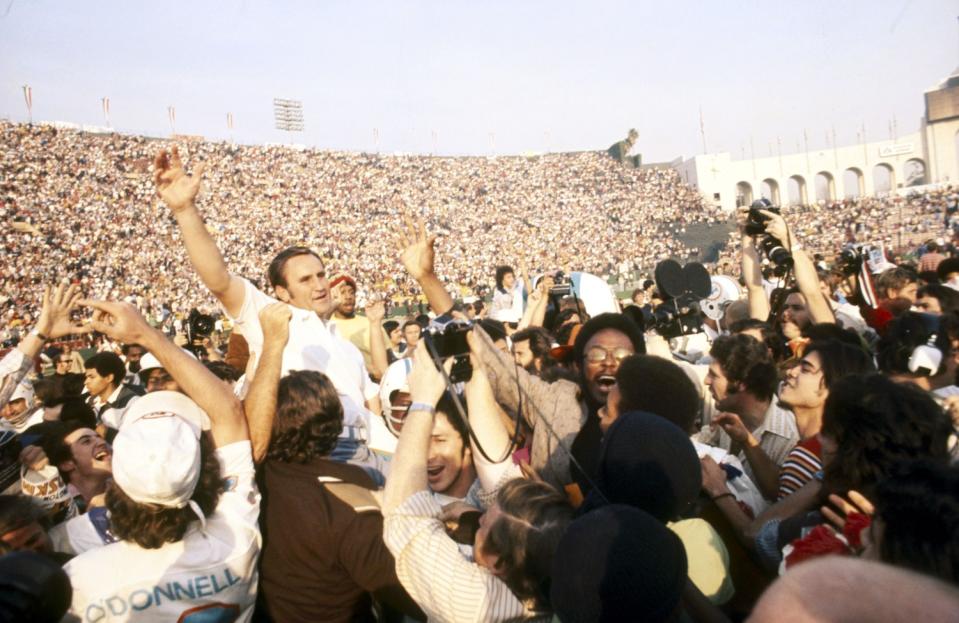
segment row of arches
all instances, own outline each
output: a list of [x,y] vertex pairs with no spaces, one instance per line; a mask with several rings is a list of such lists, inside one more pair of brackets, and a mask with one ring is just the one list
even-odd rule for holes
[[[775,205],[789,205],[806,204],[821,200],[830,201],[842,198],[854,198],[864,196],[871,190],[867,188],[867,178],[859,167],[849,167],[843,173],[841,184],[842,196],[838,194],[837,181],[832,173],[824,170],[817,173],[813,179],[813,188],[809,190],[806,178],[798,173],[786,179],[786,189],[781,189],[779,181],[773,178],[762,179],[758,195],[767,199]],[[895,169],[889,164],[879,163],[871,170],[872,194],[878,194],[891,191],[899,187]],[[926,168],[923,160],[914,157],[904,164],[903,171],[905,177],[902,186],[918,186],[926,183]],[[737,206],[747,206],[756,198],[752,184],[746,181],[740,181],[736,187]]]

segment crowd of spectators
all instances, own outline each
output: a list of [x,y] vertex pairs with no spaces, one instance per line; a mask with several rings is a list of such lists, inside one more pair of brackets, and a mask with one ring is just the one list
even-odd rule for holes
[[[735,230],[709,299],[670,301],[650,280],[624,306],[601,280],[556,281],[555,268],[612,274],[623,261],[645,271],[662,259],[692,252],[677,241],[686,225],[723,221],[669,170],[625,168],[602,153],[487,159],[387,157],[192,143],[189,154],[161,141],[6,125],[3,179],[6,211],[3,332],[13,346],[0,361],[0,621],[404,621],[719,622],[955,620],[959,601],[959,253],[952,241],[955,196],[949,187],[906,198],[871,198],[778,211],[759,201],[737,217]],[[359,294],[421,298],[424,312],[388,321],[384,301],[361,303]],[[218,320],[184,314],[192,306],[214,311],[232,327],[224,344],[209,340]],[[493,282],[491,304],[469,300]]]
[[[318,251],[333,273],[348,268],[363,292],[402,301],[416,294],[413,282],[403,274],[389,251],[393,246],[392,223],[407,209],[424,214],[432,230],[443,237],[444,253],[437,271],[448,286],[464,296],[488,290],[488,267],[495,263],[526,264],[531,269],[583,270],[607,276],[624,264],[631,270],[652,268],[658,257],[688,253],[673,234],[689,223],[724,220],[669,168],[629,169],[599,151],[530,157],[460,158],[366,154],[191,141],[183,148],[193,159],[207,163],[204,217],[234,272],[264,283],[263,268],[277,249],[300,243]],[[4,255],[20,259],[3,267],[0,279],[5,304],[32,305],[29,287],[44,280],[79,277],[87,291],[108,298],[140,297],[148,307],[164,305],[176,313],[215,302],[197,284],[182,253],[169,253],[179,245],[175,224],[159,205],[147,171],[154,152],[169,142],[116,134],[100,134],[0,122],[0,219],[6,226],[0,239]]]

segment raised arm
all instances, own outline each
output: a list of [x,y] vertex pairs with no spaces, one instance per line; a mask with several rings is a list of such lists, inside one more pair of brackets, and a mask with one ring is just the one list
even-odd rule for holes
[[132,305],[125,303],[86,300],[78,303],[94,308],[92,323],[94,330],[101,332],[118,342],[140,344],[158,359],[162,366],[193,401],[207,413],[211,421],[211,431],[215,446],[219,447],[249,439],[248,430],[242,407],[229,385],[220,380],[201,363],[167,339],[165,335],[150,326]]
[[434,263],[435,257],[434,246],[436,239],[436,235],[427,235],[424,219],[420,218],[418,225],[414,225],[412,217],[408,213],[405,217],[405,231],[401,228],[398,235],[398,245],[401,256],[401,260],[406,270],[419,284],[434,313],[441,315],[448,313],[453,307],[454,301],[434,272]]
[[805,298],[809,312],[814,323],[835,323],[835,317],[829,304],[822,292],[814,264],[798,242],[793,239],[782,216],[775,213],[764,210],[760,211],[770,219],[766,225],[766,231],[779,240],[784,247],[791,252],[794,262],[793,268],[798,288]]
[[222,304],[230,316],[237,317],[241,311],[244,295],[243,281],[229,273],[223,257],[207,229],[194,202],[200,188],[204,164],[197,165],[192,176],[186,174],[179,156],[178,149],[175,145],[169,153],[164,149],[157,154],[154,165],[154,180],[160,197],[172,212],[178,223],[190,261],[203,283]]
[[553,282],[552,277],[546,277],[542,278],[536,288],[529,290],[530,294],[528,305],[518,326],[520,330],[529,327],[542,327],[545,317],[548,305],[548,294]]
[[[493,492],[502,481],[506,473],[512,473],[518,477],[520,473],[507,455],[503,461],[496,463],[486,460],[477,448],[477,441],[493,460],[503,458],[510,448],[510,436],[504,425],[505,416],[494,398],[493,391],[483,366],[474,358],[472,378],[465,384],[465,395],[468,407],[470,428],[477,439],[471,439],[472,456],[482,488],[487,493]],[[475,340],[476,336],[471,334],[468,339]]]
[[366,306],[365,311],[369,325],[371,370],[370,371],[376,379],[380,380],[386,372],[388,365],[386,341],[382,325],[385,314],[385,302],[381,300],[370,303]]
[[426,348],[416,348],[413,354],[413,367],[408,379],[412,404],[403,425],[384,490],[382,508],[383,514],[387,515],[414,494],[428,489],[427,466],[434,414],[433,409],[445,390],[445,381],[430,357]]
[[742,272],[747,291],[750,317],[757,320],[768,321],[770,312],[769,302],[763,284],[760,258],[752,237],[744,234],[742,238]]
[[18,343],[17,349],[31,360],[39,354],[46,339],[50,340],[74,334],[88,333],[92,330],[90,326],[71,321],[70,316],[81,297],[77,286],[61,283],[51,290],[49,286],[45,287],[43,295],[41,312],[37,323],[32,331]]
[[278,387],[281,378],[282,356],[289,337],[289,322],[292,315],[289,305],[282,303],[274,303],[262,309],[258,315],[264,335],[263,349],[259,357],[251,386],[243,405],[246,418],[249,429],[254,461],[258,463],[265,458],[268,450],[276,412]]
[[48,286],[44,289],[41,312],[34,329],[21,340],[16,349],[11,350],[0,363],[0,405],[6,404],[16,388],[31,368],[34,360],[39,354],[46,340],[50,340],[74,334],[89,333],[92,329],[89,324],[83,325],[72,322],[69,317],[80,298],[77,286],[73,285],[60,284],[53,290]]
[[[481,327],[475,326],[469,339],[472,356],[484,367],[496,401],[511,417],[524,405],[521,415],[530,427],[536,427],[536,411],[546,414],[551,414],[557,397],[558,386],[547,382],[532,374],[516,364],[512,356],[497,349],[488,335]],[[534,404],[530,405],[527,396]]]

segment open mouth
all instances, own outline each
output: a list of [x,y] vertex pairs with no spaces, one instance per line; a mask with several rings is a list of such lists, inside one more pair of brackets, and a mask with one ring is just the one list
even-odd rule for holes
[[444,468],[441,464],[438,466],[428,466],[427,469],[428,478],[433,479],[439,476],[442,472]]
[[616,383],[615,377],[610,375],[601,375],[595,380],[600,389],[606,391],[610,391]]
[[104,449],[96,453],[93,458],[98,461],[102,462],[111,458],[111,454],[108,450]]

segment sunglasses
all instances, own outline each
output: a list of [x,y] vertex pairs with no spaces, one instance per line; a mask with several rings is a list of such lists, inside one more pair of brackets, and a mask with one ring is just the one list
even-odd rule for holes
[[592,363],[599,363],[605,361],[610,354],[618,364],[626,358],[635,353],[629,349],[623,347],[619,347],[614,349],[608,349],[598,346],[592,346],[585,354],[586,361]]

